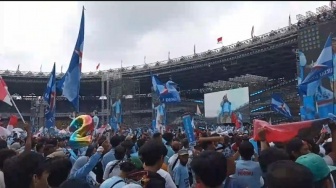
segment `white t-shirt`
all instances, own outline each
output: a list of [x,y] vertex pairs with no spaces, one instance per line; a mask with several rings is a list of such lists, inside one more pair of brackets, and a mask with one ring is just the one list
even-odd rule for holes
[[166,183],[165,184],[165,188],[176,188],[176,186],[172,179],[172,178],[169,173],[161,169],[157,171],[158,174],[165,179]]
[[[179,160],[176,158],[178,158],[178,154],[175,154],[171,156],[168,161],[168,169],[167,169],[169,174],[172,176],[173,175],[173,171],[172,167],[176,160]],[[175,166],[179,164],[179,161],[177,161],[176,165]]]
[[[118,161],[120,163],[119,161],[121,160],[114,160],[110,162],[106,165],[103,176],[103,180],[106,180],[111,177],[115,176],[119,176],[121,171],[120,168],[119,164],[115,165]],[[114,167],[112,171],[113,172],[110,172],[112,167],[113,167],[114,165]]]

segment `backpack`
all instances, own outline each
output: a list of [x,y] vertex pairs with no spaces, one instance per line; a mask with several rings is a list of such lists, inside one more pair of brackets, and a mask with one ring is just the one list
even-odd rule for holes
[[161,188],[165,188],[165,183],[166,183],[165,179],[158,174],[159,173],[151,172],[146,170],[142,170],[142,171],[135,172],[128,175],[126,182],[127,183],[129,184],[130,183],[136,184],[141,186],[144,188],[150,187]]
[[114,168],[120,163],[121,163],[121,160],[118,161],[113,165],[109,171],[109,174],[111,174]]
[[110,188],[112,188],[116,185],[122,182],[126,182],[123,180],[119,180],[113,184]]

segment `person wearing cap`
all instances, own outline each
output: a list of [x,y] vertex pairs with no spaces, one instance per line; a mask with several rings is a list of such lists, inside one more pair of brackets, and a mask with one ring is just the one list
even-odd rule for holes
[[189,180],[189,175],[187,165],[186,167],[189,158],[189,154],[187,149],[182,149],[178,151],[178,154],[179,164],[176,165],[173,170],[173,179],[175,183],[176,187],[181,188],[188,188],[190,187]]
[[295,162],[302,165],[306,167],[311,171],[313,175],[313,179],[315,187],[331,188],[335,187],[334,179],[332,175],[331,176],[331,171],[332,171],[336,170],[336,167],[332,166],[328,166],[324,159],[318,155],[313,153],[308,153],[308,154],[298,157]]

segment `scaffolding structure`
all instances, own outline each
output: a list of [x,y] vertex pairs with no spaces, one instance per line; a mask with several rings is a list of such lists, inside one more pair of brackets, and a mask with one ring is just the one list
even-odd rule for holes
[[31,110],[30,119],[31,125],[33,128],[33,132],[37,132],[39,129],[40,128],[45,126],[45,121],[46,123],[45,116],[45,112],[46,106],[45,102],[42,99],[34,98],[31,101]]
[[140,121],[141,117],[142,116],[139,116],[137,112],[141,110],[140,103],[140,81],[138,80],[123,78],[120,77],[119,79],[110,80],[109,83],[109,89],[110,93],[108,97],[107,97],[110,102],[110,104],[106,108],[112,110],[112,104],[119,98],[121,99],[123,115],[123,122],[127,125],[131,125],[129,126],[135,125]]
[[105,72],[107,73],[103,73],[101,77],[101,98],[100,96],[101,104],[101,111],[99,114],[101,117],[101,121],[103,124],[109,120],[109,116],[111,115],[111,107],[113,103],[112,102],[112,92],[118,88],[113,87],[113,84],[110,83],[118,82],[121,78],[122,77],[120,72]]

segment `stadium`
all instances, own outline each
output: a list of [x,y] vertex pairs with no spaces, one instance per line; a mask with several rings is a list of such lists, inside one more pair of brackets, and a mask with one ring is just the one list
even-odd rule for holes
[[[316,13],[309,11],[304,15],[297,15],[298,22],[279,29],[273,30],[268,33],[216,49],[159,62],[148,64],[96,72],[82,73],[80,93],[80,113],[89,113],[96,110],[103,122],[107,122],[110,112],[111,104],[118,96],[122,96],[124,123],[133,126],[150,126],[152,115],[152,85],[150,73],[157,74],[162,81],[172,80],[177,83],[182,102],[176,105],[167,105],[167,124],[172,124],[185,112],[195,113],[198,105],[203,114],[205,110],[203,94],[245,87],[249,89],[249,100],[247,104],[240,106],[239,110],[249,115],[246,121],[250,121],[256,118],[260,119],[271,120],[274,124],[286,121],[300,121],[300,102],[297,90],[298,58],[298,51],[304,51],[309,59],[315,60],[317,59],[330,32],[336,32],[336,9],[326,6],[317,8]],[[9,90],[22,114],[27,119],[33,120],[44,116],[44,109],[37,104],[46,87],[47,82],[50,73],[3,70],[0,73],[9,87]],[[69,116],[74,110],[70,103],[57,92],[56,113],[56,125],[60,126],[69,122]],[[280,93],[290,109],[293,119],[289,120],[280,114],[273,112],[270,108],[271,97],[272,93]],[[16,113],[15,108],[0,102],[0,111],[2,119],[7,119],[10,115]],[[43,125],[43,122],[36,122],[32,124]],[[65,73],[58,73],[58,79]]]

